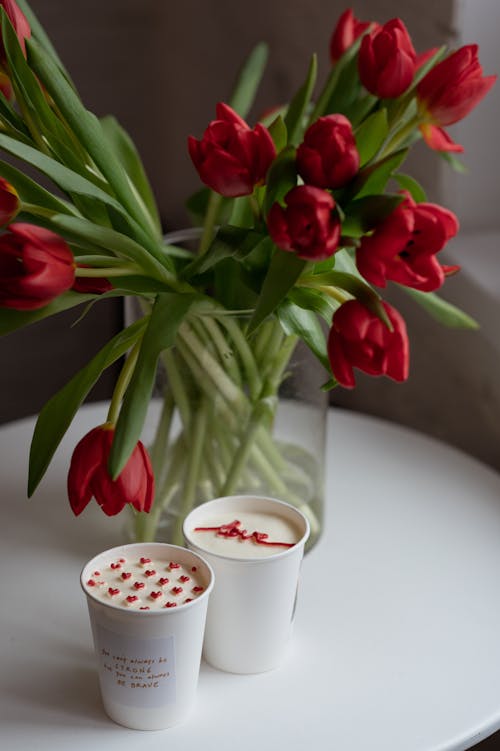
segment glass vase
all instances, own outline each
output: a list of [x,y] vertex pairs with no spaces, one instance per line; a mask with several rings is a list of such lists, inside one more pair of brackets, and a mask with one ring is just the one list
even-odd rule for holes
[[[307,517],[311,526],[310,548],[318,540],[323,522],[327,394],[320,389],[326,378],[324,369],[299,338],[286,334],[275,317],[267,319],[252,337],[246,337],[247,316],[230,314],[221,309],[208,310],[182,323],[177,335],[175,346],[162,354],[158,374],[158,390],[162,398],[155,439],[149,448],[156,479],[155,500],[150,514],[135,513],[131,536],[137,540],[154,540],[182,544],[182,521],[195,505],[223,495],[242,494],[264,495],[283,500],[299,508]],[[189,232],[172,235],[176,243],[189,237]]]

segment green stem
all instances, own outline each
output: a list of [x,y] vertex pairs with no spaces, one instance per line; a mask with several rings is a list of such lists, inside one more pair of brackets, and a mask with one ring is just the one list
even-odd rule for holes
[[252,399],[257,398],[262,388],[262,382],[253,353],[239,325],[232,318],[222,318],[221,323],[226,329],[228,333],[235,345],[244,366],[248,380],[250,395]]
[[221,196],[213,191],[211,190],[203,225],[203,233],[199,245],[198,254],[202,255],[206,252],[212,241],[217,214],[219,206],[221,200]]
[[175,405],[171,391],[168,386],[164,390],[162,409],[155,436],[150,452],[155,478],[161,478],[161,466],[165,459],[167,449],[168,441]]
[[417,115],[410,119],[408,123],[390,137],[377,156],[377,161],[379,161],[386,157],[390,154],[397,150],[419,125],[421,121],[420,115]]
[[135,266],[130,265],[118,267],[119,266],[92,268],[77,266],[75,269],[75,276],[78,277],[92,278],[109,277],[115,277],[128,276],[140,274],[140,269]]
[[121,403],[135,368],[139,353],[142,340],[142,336],[134,345],[121,371],[114,390],[107,417],[107,422],[114,425],[117,421],[120,409]]

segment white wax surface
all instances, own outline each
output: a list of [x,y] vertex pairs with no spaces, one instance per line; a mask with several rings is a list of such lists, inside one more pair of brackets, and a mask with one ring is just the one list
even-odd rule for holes
[[121,557],[98,560],[93,569],[89,569],[89,573],[84,583],[85,590],[96,598],[116,607],[125,607],[131,610],[160,610],[164,608],[182,606],[188,600],[193,600],[203,592],[202,583],[192,566],[184,566],[174,561],[157,560],[147,557],[128,559]]
[[[298,542],[302,535],[296,525],[289,520],[274,514],[238,510],[235,514],[226,512],[214,513],[202,518],[197,517],[196,526],[191,531],[190,536],[193,542],[202,550],[219,555],[224,556],[244,559],[269,557],[286,551],[288,547]],[[289,546],[280,545],[260,544],[253,538],[243,539],[239,536],[226,536],[216,531],[195,531],[201,527],[219,527],[223,525],[230,525],[236,521],[240,522],[239,529],[244,530],[250,535],[255,532],[268,534],[265,543],[274,542],[285,543]]]

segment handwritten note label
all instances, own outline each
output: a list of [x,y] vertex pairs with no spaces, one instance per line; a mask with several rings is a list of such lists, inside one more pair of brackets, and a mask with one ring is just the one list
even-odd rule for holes
[[176,694],[174,637],[142,639],[114,633],[96,624],[96,639],[100,678],[103,692],[117,702],[135,707],[158,707],[175,702]]

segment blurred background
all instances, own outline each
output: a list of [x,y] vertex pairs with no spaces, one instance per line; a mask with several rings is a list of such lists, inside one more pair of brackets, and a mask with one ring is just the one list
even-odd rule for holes
[[[312,50],[318,53],[322,79],[329,73],[328,45],[331,32],[345,4],[339,0],[256,0],[250,5],[224,0],[170,2],[157,0],[30,0],[73,77],[88,108],[100,115],[114,113],[134,138],[151,179],[166,230],[182,227],[188,221],[182,203],[199,184],[185,147],[188,133],[199,137],[214,114],[216,102],[228,97],[238,65],[258,40],[268,41],[271,51],[267,73],[250,121],[265,109],[288,100],[303,79]],[[452,443],[500,468],[499,440],[500,389],[496,375],[499,361],[496,331],[500,305],[498,252],[499,220],[494,196],[500,166],[494,129],[500,104],[499,85],[466,121],[452,129],[452,136],[464,145],[469,175],[452,173],[442,159],[419,143],[407,170],[422,182],[430,199],[456,210],[462,222],[461,236],[450,248],[447,260],[462,263],[463,272],[447,281],[443,296],[464,308],[482,324],[479,332],[444,330],[401,294],[392,291],[388,296],[407,320],[412,346],[411,376],[406,384],[360,376],[354,392],[334,390],[332,402],[410,425]],[[122,325],[122,309],[118,301],[101,301],[79,324],[74,310],[38,324],[0,340],[0,423],[34,413]],[[359,18],[384,21],[399,15],[409,27],[417,52],[447,41],[453,46],[478,40],[484,72],[490,74],[500,69],[497,35],[500,17],[498,0],[372,0],[355,2],[354,11]],[[90,396],[97,400],[110,394],[116,372],[110,370]]]

